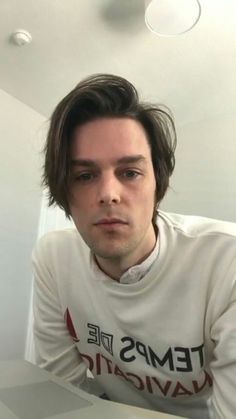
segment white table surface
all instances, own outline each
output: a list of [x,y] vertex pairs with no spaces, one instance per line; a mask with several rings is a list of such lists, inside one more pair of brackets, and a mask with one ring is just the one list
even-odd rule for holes
[[[87,408],[62,413],[54,414],[53,419],[102,419],[107,416],[110,419],[184,419],[178,416],[171,415],[149,410],[110,401],[103,400],[86,393],[67,383],[58,377],[34,365],[22,360],[18,360],[14,361],[0,361],[0,392],[10,388],[19,388],[22,386],[28,385],[27,401],[22,399],[22,404],[26,406],[32,404],[30,401],[32,394],[30,391],[31,385],[37,385],[41,383],[43,387],[48,381],[60,385],[55,387],[55,396],[61,387],[91,402],[93,404]],[[16,417],[0,399],[0,418],[15,419]],[[53,416],[44,416],[40,415],[40,417],[44,417],[49,419]],[[36,407],[32,406],[32,413]],[[67,400],[67,393],[65,401]]]

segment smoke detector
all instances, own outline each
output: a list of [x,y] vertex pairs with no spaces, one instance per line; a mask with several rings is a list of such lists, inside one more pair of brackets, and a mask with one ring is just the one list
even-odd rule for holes
[[32,38],[31,34],[27,31],[22,29],[17,29],[11,36],[11,38],[14,44],[18,46],[23,46],[32,42]]

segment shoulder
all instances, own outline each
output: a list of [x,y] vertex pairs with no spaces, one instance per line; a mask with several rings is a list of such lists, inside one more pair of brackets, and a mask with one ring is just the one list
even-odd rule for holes
[[47,233],[40,238],[36,244],[35,248],[38,249],[50,248],[51,247],[66,246],[68,242],[71,243],[71,242],[75,242],[79,239],[77,230],[74,228],[72,229],[67,229],[51,231]]
[[158,225],[158,220],[166,225],[170,229],[172,229],[190,237],[194,237],[215,236],[227,237],[232,238],[233,241],[236,240],[236,223],[219,220],[205,217],[190,215],[184,215],[159,211],[157,219],[157,223]]
[[57,230],[49,232],[40,238],[37,242],[33,250],[33,259],[40,259],[49,260],[62,258],[67,257],[72,254],[82,252],[87,250],[87,247],[76,229],[72,227],[72,229]]
[[228,301],[232,292],[235,292],[236,246],[236,224],[234,223],[203,217],[170,213],[159,211],[157,218],[157,225],[160,232],[160,241],[162,241],[162,250],[165,255],[166,261],[171,270],[174,265],[173,261],[184,260],[180,268],[193,277],[197,275],[198,279],[198,283],[204,283],[209,285],[209,292],[214,289],[222,296],[222,281],[224,281],[225,288],[224,292],[226,296],[225,301]]

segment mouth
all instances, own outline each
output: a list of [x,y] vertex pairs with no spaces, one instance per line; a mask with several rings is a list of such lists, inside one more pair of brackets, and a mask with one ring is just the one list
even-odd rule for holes
[[96,226],[111,226],[125,225],[129,224],[125,221],[121,219],[117,218],[104,218],[102,219],[101,219],[96,222],[95,223]]

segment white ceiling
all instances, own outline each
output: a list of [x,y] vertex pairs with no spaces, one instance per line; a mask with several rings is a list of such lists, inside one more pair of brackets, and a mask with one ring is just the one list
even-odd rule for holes
[[[144,0],[28,0],[0,0],[0,88],[48,118],[57,102],[82,78],[90,74],[100,72],[108,72],[125,76],[136,85],[144,98],[166,104],[173,110],[178,125],[206,118],[212,115],[232,113],[236,111],[236,0],[201,0],[202,16],[196,27],[186,34],[170,38],[158,37],[147,29],[144,22]],[[19,28],[27,29],[34,39],[30,45],[19,47],[10,42],[9,38],[12,32]]]

